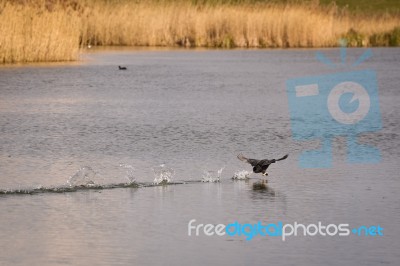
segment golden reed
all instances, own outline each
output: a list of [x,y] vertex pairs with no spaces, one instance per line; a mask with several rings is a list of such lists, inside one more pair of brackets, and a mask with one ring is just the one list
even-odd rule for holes
[[66,9],[62,9],[60,5],[54,9],[50,9],[43,4],[24,4],[23,1],[0,1],[0,62],[4,63],[21,62],[58,61],[77,60],[79,50],[80,20],[76,13]]
[[383,14],[375,16],[353,15],[334,5],[324,6],[317,4],[268,5],[264,4],[193,4],[187,1],[139,1],[113,0],[106,1],[96,0],[22,0],[16,1],[0,0],[0,62],[66,61],[78,59],[79,47],[90,45],[168,46],[207,47],[322,47],[337,46],[340,38],[347,37],[350,46],[399,45],[400,39],[400,16],[393,14]]

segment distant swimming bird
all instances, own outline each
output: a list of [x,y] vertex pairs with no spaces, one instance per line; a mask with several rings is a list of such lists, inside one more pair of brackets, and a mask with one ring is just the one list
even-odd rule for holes
[[265,176],[269,174],[266,171],[267,169],[270,165],[271,164],[284,159],[288,158],[288,154],[279,159],[270,159],[272,160],[265,159],[259,160],[255,159],[251,159],[247,158],[241,154],[240,153],[237,157],[239,160],[244,161],[252,165],[253,167],[253,172],[256,173],[263,173],[261,174]]
[[125,67],[118,66],[119,68],[119,70],[127,70],[127,68]]

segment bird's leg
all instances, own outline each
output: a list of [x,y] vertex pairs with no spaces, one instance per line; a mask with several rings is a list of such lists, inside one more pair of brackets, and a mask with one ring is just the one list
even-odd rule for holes
[[266,172],[267,171],[263,172],[263,174],[261,175],[266,176],[269,174]]

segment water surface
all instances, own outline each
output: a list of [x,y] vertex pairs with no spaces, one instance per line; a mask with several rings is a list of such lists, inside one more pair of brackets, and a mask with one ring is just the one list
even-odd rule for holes
[[[336,72],[315,59],[315,50],[118,50],[87,54],[81,64],[66,65],[4,66],[0,68],[0,191],[10,191],[70,187],[70,178],[77,174],[79,181],[105,185],[120,184],[134,181],[147,187],[80,190],[68,193],[42,193],[31,195],[0,195],[0,265],[203,265],[207,263],[221,265],[398,265],[400,244],[399,145],[400,119],[398,113],[399,91],[400,49],[373,49],[374,56],[355,69],[372,69],[377,72],[383,128],[380,132],[361,135],[362,142],[379,147],[383,160],[377,164],[347,164],[345,137],[335,138],[333,146],[333,167],[328,169],[300,169],[296,158],[302,150],[318,145],[316,141],[298,142],[292,141],[285,81],[290,78]],[[242,237],[188,236],[188,222],[194,218],[198,223],[227,224],[237,221],[244,223],[268,222],[301,223],[348,223],[355,226],[380,224],[384,229],[384,236],[314,237],[293,237],[283,242],[280,238],[258,236],[248,242]],[[270,167],[267,190],[256,191],[251,188],[259,176],[253,175],[249,181],[231,181],[234,172],[252,168],[235,158],[239,152],[254,158],[277,158],[289,152],[289,158]],[[173,171],[172,181],[185,184],[148,187],[155,179],[154,168],[162,164]],[[336,63],[340,63],[339,49],[325,49],[324,53]],[[347,61],[353,62],[363,53],[363,49],[349,49]],[[221,168],[220,183],[197,183],[207,176],[217,177]],[[118,65],[127,66],[127,71],[118,71]],[[79,169],[91,169],[85,177]]]

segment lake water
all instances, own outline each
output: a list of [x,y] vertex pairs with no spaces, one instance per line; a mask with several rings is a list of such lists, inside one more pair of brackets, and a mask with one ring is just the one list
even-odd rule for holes
[[[346,162],[346,137],[336,137],[333,142],[333,167],[324,169],[302,169],[298,163],[299,152],[319,144],[314,141],[297,142],[292,139],[286,80],[297,77],[319,75],[349,70],[349,64],[334,70],[315,59],[316,50],[149,50],[115,49],[86,53],[81,63],[0,67],[0,265],[325,265],[400,265],[400,167],[399,163],[400,145],[399,89],[400,48],[388,49],[372,49],[374,56],[354,69],[371,69],[377,72],[380,107],[383,128],[379,132],[362,134],[363,142],[378,147],[382,155],[381,163],[372,164],[350,164]],[[250,240],[243,236],[225,236],[188,235],[188,222],[196,219],[193,224],[268,223],[301,224],[349,224],[349,229],[361,226],[379,226],[384,228],[383,235],[313,236],[290,236],[283,242],[281,237],[257,236]],[[270,166],[267,189],[254,190],[252,185],[262,177],[253,173],[248,180],[230,180],[237,171],[251,171],[251,166],[235,158],[240,152],[252,158],[279,158],[288,152],[289,158]],[[348,49],[347,62],[355,62],[365,49]],[[323,53],[340,65],[339,49],[324,49]],[[168,176],[174,184],[153,186],[153,182],[164,174]],[[139,186],[124,187],[132,181]],[[118,70],[118,65],[128,67],[125,71]],[[200,182],[219,178],[220,182]]]

